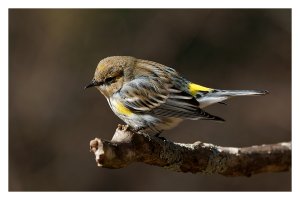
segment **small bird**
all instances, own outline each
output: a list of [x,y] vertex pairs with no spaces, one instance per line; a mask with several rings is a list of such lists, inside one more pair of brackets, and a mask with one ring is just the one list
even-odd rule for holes
[[85,88],[96,87],[106,98],[110,107],[115,114],[135,131],[159,136],[162,131],[173,128],[185,119],[196,120],[209,120],[224,121],[224,119],[210,114],[204,111],[203,108],[216,103],[222,103],[223,101],[235,96],[243,96],[264,95],[268,93],[266,90],[226,90],[209,88],[193,83],[179,75],[174,69],[152,61],[144,60],[128,56],[112,56],[104,59],[99,62],[92,80]]

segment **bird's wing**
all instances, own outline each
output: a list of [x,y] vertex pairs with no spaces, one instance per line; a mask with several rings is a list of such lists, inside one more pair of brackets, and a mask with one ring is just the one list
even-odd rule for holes
[[224,121],[225,120],[221,118],[210,114],[199,108],[199,103],[194,97],[187,93],[176,89],[172,87],[173,93],[171,93],[169,97],[164,104],[162,104],[158,107],[152,110],[152,112],[156,115],[164,117],[173,117],[177,118],[194,119],[216,120],[220,121]]
[[199,119],[224,120],[220,118],[209,114],[199,108],[199,102],[191,95],[185,92],[178,89],[171,83],[166,80],[168,79],[141,77],[133,80],[125,84],[119,93],[123,104],[129,109],[135,112],[146,113],[152,114],[163,117],[187,118],[188,119]]
[[123,104],[128,108],[137,112],[146,112],[150,111],[155,108],[159,107],[160,105],[165,103],[169,96],[168,85],[164,85],[161,80],[150,79],[149,77],[141,77],[133,80],[123,85],[123,86],[119,93],[120,96]]

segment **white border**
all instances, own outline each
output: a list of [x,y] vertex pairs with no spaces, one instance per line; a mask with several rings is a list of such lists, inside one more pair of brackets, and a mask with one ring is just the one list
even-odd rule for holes
[[[170,198],[174,199],[201,198],[238,199],[270,198],[291,199],[296,199],[296,193],[299,193],[299,158],[299,144],[299,121],[297,115],[299,113],[299,102],[300,102],[298,89],[299,79],[299,41],[300,33],[299,28],[300,22],[299,8],[296,1],[288,0],[211,0],[207,1],[195,0],[185,0],[181,1],[177,0],[153,0],[149,1],[135,0],[111,0],[107,1],[95,0],[70,1],[66,0],[54,0],[50,1],[32,0],[11,0],[9,1],[1,1],[0,4],[1,37],[0,41],[1,47],[1,65],[0,69],[1,81],[1,93],[5,94],[1,99],[1,134],[0,144],[1,148],[0,155],[1,162],[0,181],[1,199],[39,199],[67,198],[71,195],[74,198],[117,198],[122,199],[126,197],[144,198],[145,194],[141,193],[93,193],[30,193],[8,192],[8,115],[8,38],[8,8],[292,8],[293,49],[292,53],[293,63],[292,73],[293,87],[292,98],[294,102],[292,106],[293,113],[292,117],[293,125],[292,133],[293,145],[293,170],[292,186],[293,192],[277,193],[225,193],[221,192],[217,193],[148,193],[149,198]],[[102,195],[98,197],[94,195]]]

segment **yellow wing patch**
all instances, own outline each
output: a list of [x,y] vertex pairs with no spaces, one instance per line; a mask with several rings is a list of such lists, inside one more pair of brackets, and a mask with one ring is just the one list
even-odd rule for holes
[[214,89],[210,88],[208,88],[203,86],[192,83],[189,83],[188,86],[189,91],[193,96],[197,94],[199,92],[204,91],[208,92]]
[[132,114],[134,114],[120,102],[118,102],[115,104],[117,112],[120,114],[128,116]]

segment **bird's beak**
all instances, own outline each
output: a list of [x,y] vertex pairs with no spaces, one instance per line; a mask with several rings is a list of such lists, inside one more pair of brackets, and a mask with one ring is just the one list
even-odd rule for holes
[[100,84],[95,80],[93,79],[87,86],[86,85],[84,89],[85,89],[92,87],[97,86]]

